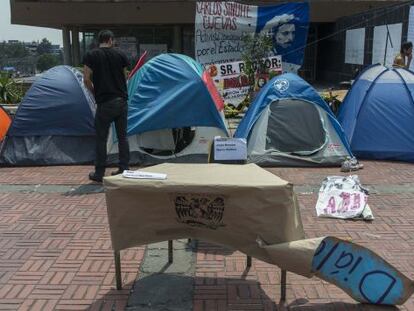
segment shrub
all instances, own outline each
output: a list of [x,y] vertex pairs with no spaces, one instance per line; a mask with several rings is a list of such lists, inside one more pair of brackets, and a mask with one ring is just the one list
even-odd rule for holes
[[22,88],[17,85],[13,78],[11,78],[9,74],[5,72],[0,72],[0,103],[7,104],[14,104],[18,103],[22,100],[23,96],[23,93]]

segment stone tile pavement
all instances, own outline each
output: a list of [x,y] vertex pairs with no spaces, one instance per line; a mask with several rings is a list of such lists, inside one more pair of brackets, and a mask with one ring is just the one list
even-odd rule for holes
[[[242,253],[200,241],[192,244],[192,248],[182,241],[175,242],[175,267],[163,266],[163,246],[139,247],[121,252],[124,289],[118,292],[114,287],[114,268],[104,195],[99,187],[88,182],[87,174],[91,168],[87,166],[55,167],[0,168],[0,310],[190,310],[198,311],[245,310],[284,310],[277,305],[280,298],[280,270],[276,267],[253,259],[252,269],[246,270],[245,257]],[[397,267],[410,278],[414,280],[414,166],[409,164],[382,162],[364,162],[365,168],[357,173],[363,184],[368,186],[372,191],[369,201],[375,217],[374,222],[350,221],[316,218],[314,208],[320,183],[325,176],[341,174],[337,168],[304,169],[300,168],[273,168],[268,170],[295,184],[298,196],[304,225],[307,237],[330,235],[351,239],[375,251]],[[288,273],[287,304],[290,310],[301,311],[338,310],[414,310],[414,298],[401,307],[378,307],[357,304],[339,289],[316,278],[308,279]]]

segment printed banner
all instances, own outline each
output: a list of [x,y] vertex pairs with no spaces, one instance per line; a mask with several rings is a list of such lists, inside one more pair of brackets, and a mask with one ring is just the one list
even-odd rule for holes
[[225,63],[240,61],[243,48],[242,35],[248,33],[259,33],[264,32],[272,36],[273,46],[269,56],[281,55],[284,71],[295,72],[299,69],[303,61],[304,49],[307,37],[309,21],[309,7],[307,3],[291,3],[274,6],[259,6],[247,5],[234,2],[222,2],[198,2],[196,7],[195,30],[195,53],[197,61],[203,65]]
[[[207,65],[207,70],[214,81],[217,88],[220,92],[225,102],[236,107],[244,100],[248,93],[249,87],[249,82],[247,76],[243,75],[245,67],[245,63],[241,61],[236,62]],[[274,56],[262,60],[269,73],[257,75],[255,78],[255,83],[254,90],[259,91],[268,81],[270,75],[277,75],[282,73],[282,60],[280,56]],[[253,67],[258,66],[258,64],[253,64]]]
[[[214,65],[209,65],[208,68],[210,75],[213,79],[222,79],[229,78],[238,77],[244,72],[245,68],[245,64],[242,60],[237,62],[226,63]],[[280,56],[274,56],[276,57],[271,57],[262,60],[267,70],[275,72],[281,73],[282,69],[282,61]],[[255,68],[259,65],[254,63],[252,68]]]

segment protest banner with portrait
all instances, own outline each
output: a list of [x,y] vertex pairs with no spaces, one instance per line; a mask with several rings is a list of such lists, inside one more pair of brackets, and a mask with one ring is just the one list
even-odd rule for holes
[[302,65],[309,24],[309,7],[307,3],[290,3],[281,5],[263,6],[255,6],[232,2],[219,2],[198,2],[196,6],[195,29],[195,59],[203,65],[210,64],[227,63],[241,60],[241,54],[243,50],[242,38],[244,34],[261,33],[265,32],[272,37],[273,47],[268,56],[280,55],[283,60],[283,67],[285,71],[295,71]]
[[[255,6],[232,2],[198,2],[196,6],[195,31],[195,59],[208,69],[210,64],[216,66],[240,61],[243,50],[243,36],[247,34],[268,34],[272,40],[272,47],[268,53],[269,57],[276,56],[281,57],[283,72],[296,72],[302,65],[309,24],[309,7],[307,3],[290,3],[281,5],[263,6]],[[242,74],[238,76],[226,77],[227,82],[212,76],[216,83],[226,102],[236,106],[244,99],[239,95],[250,84]],[[256,81],[257,86],[263,82],[263,76],[260,82]],[[225,84],[235,86],[225,88]]]

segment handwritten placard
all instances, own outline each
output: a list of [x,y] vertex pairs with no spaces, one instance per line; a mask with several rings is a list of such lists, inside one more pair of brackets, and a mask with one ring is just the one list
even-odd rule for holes
[[357,217],[361,215],[367,203],[367,195],[361,191],[343,190],[331,190],[328,194],[320,195],[316,209],[318,217],[323,216],[327,216],[346,219],[349,218],[353,218]]
[[367,203],[368,199],[368,193],[367,189],[363,188],[357,175],[352,175],[348,176],[329,176],[325,178],[319,191],[318,200],[316,206],[317,217],[329,217],[345,219],[356,218],[373,219],[372,213]]
[[395,268],[372,251],[359,245],[332,237],[326,237],[320,244],[315,253],[312,263],[312,271],[316,276],[341,288],[357,301],[368,303],[377,304],[397,305],[403,302],[413,291],[412,282]]

